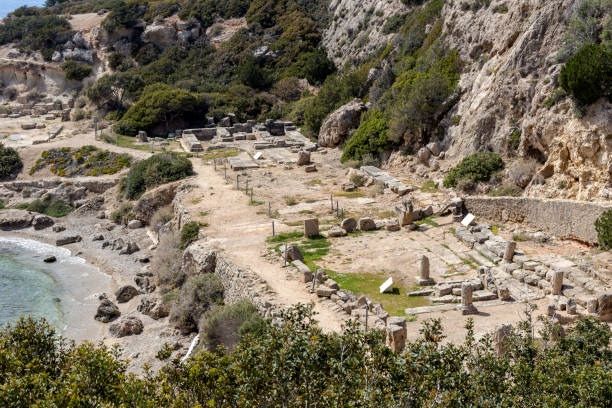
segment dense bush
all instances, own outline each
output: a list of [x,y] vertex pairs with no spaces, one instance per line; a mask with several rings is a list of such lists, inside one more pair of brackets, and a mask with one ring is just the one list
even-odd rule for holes
[[131,162],[131,157],[127,154],[122,154],[100,150],[94,146],[87,145],[77,149],[73,149],[68,147],[52,149],[47,151],[42,152],[41,156],[30,170],[31,175],[40,170],[48,166],[52,173],[62,177],[70,177],[82,175],[91,176],[96,176],[108,174],[115,174],[124,168],[129,166]]
[[19,172],[23,168],[23,164],[16,150],[10,147],[6,147],[0,142],[0,180],[4,180],[13,176]]
[[180,248],[180,243],[178,234],[174,232],[168,232],[160,236],[158,245],[151,263],[151,270],[155,272],[158,282],[161,286],[162,293],[167,292],[175,288],[182,286],[186,278],[185,274],[181,267],[183,252]]
[[230,354],[204,351],[183,363],[171,360],[159,371],[140,376],[127,373],[128,363],[121,359],[119,350],[86,343],[79,345],[60,340],[47,323],[23,320],[0,330],[0,406],[90,406],[94,400],[97,406],[156,407],[302,407],[306,405],[323,407],[608,407],[612,391],[612,353],[610,349],[610,332],[606,324],[592,319],[581,319],[563,336],[561,326],[545,324],[537,339],[529,322],[522,323],[505,341],[506,354],[497,355],[489,334],[476,341],[470,321],[464,344],[447,343],[439,320],[426,320],[423,324],[420,339],[409,343],[401,355],[384,346],[384,334],[374,330],[365,331],[349,323],[343,333],[327,333],[318,328],[311,314],[302,307],[283,312],[284,325],[263,324],[261,330],[246,335]]
[[612,210],[608,210],[601,215],[595,222],[595,227],[598,237],[599,244],[601,249],[607,250],[612,249]]
[[214,310],[203,315],[199,324],[199,329],[202,341],[209,350],[213,350],[222,345],[230,351],[233,350],[243,337],[249,333],[257,332],[262,329],[265,323],[257,311],[256,307],[249,301],[243,300],[234,304],[216,308]]
[[56,197],[52,198],[48,196],[43,199],[37,199],[29,203],[25,203],[17,205],[17,208],[39,213],[54,217],[62,217],[67,215],[75,209],[72,206],[61,199]]
[[207,112],[207,104],[202,96],[182,89],[174,88],[164,84],[155,84],[145,88],[139,101],[130,108],[122,118],[118,126],[115,130],[119,133],[126,132],[125,134],[133,136],[139,130],[153,131],[156,127],[163,126],[166,135],[169,131],[171,125],[175,120],[184,123],[203,118]]
[[0,26],[0,45],[16,42],[21,49],[36,51],[40,51],[46,60],[50,60],[54,51],[60,48],[62,44],[69,40],[73,34],[69,23],[65,18],[54,15],[40,15],[40,9],[26,7],[16,10],[13,16],[5,18]]
[[195,241],[198,237],[200,226],[199,222],[191,221],[185,224],[184,224],[181,230],[180,239],[180,248],[183,249],[187,247],[191,242]]
[[559,78],[560,86],[566,91],[570,93],[580,102],[587,105],[592,103],[605,96],[612,101],[612,50],[606,50],[602,45],[588,44],[582,47],[572,58],[568,60],[561,70]]
[[81,81],[87,77],[90,76],[93,70],[89,65],[70,60],[63,63],[62,68],[64,72],[67,79],[72,80]]
[[370,110],[362,114],[361,122],[359,127],[352,137],[347,141],[341,159],[344,162],[348,160],[362,160],[367,153],[376,156],[385,151],[390,150],[396,145],[389,140],[388,135],[388,126],[387,121],[382,112],[375,110]]
[[128,199],[137,199],[149,188],[165,183],[176,181],[189,176],[193,173],[192,164],[190,160],[174,153],[157,154],[145,160],[138,162],[132,166],[124,180],[122,180],[122,191]]
[[198,324],[203,314],[218,305],[222,305],[223,301],[223,286],[221,280],[216,274],[207,274],[192,276],[187,279],[181,288],[175,304],[171,307],[170,319],[183,334],[187,334],[198,330]]
[[502,158],[496,153],[487,151],[473,154],[466,157],[447,174],[443,180],[443,184],[445,188],[455,187],[460,179],[466,179],[473,182],[484,181],[488,181],[493,173],[498,171],[504,168],[504,164]]

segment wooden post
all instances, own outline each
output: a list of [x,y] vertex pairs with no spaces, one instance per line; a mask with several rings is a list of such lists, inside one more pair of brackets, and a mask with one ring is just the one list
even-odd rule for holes
[[246,181],[245,193],[248,194],[248,186],[249,182],[248,177]]
[[331,210],[333,213],[334,208],[333,201],[333,194],[330,193]]
[[236,175],[236,187],[238,191],[239,189],[239,175]]
[[316,282],[318,274],[318,270],[315,264],[314,266],[314,275],[312,283],[312,287],[311,292],[314,293],[315,291]]
[[250,199],[250,203],[253,204],[253,188],[251,188]]
[[271,204],[269,200],[268,205],[268,216],[271,217]]
[[336,202],[336,209],[337,217],[339,217],[339,204],[337,200]]
[[284,248],[284,267],[288,266],[287,265],[287,247],[288,247],[287,243],[285,243]]
[[272,236],[275,236],[275,225],[273,220],[272,223]]
[[369,306],[369,305],[367,302],[366,305],[365,312],[366,310],[365,319],[365,331],[367,331],[368,325]]

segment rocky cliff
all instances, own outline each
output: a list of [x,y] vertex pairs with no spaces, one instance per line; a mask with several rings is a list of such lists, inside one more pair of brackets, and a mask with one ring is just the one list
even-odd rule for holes
[[[560,55],[570,19],[575,12],[579,0],[514,0],[489,0],[445,1],[440,17],[443,21],[442,35],[447,46],[458,51],[463,65],[460,81],[461,97],[443,120],[445,131],[440,145],[446,153],[447,167],[469,154],[487,149],[499,152],[509,161],[519,158],[536,163],[536,171],[526,188],[526,195],[533,196],[574,198],[585,200],[612,198],[612,105],[603,98],[578,114],[570,97],[554,95],[559,86],[559,74],[563,65]],[[393,43],[394,34],[384,35],[381,28],[388,16],[403,15],[410,9],[399,0],[379,1],[332,0],[329,7],[334,16],[333,22],[325,33],[324,42],[329,54],[339,64],[367,55],[384,44]]]

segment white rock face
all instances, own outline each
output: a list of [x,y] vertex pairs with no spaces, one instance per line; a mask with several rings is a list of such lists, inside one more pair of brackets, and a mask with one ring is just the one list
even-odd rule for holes
[[327,147],[333,147],[338,145],[348,137],[350,130],[357,128],[360,122],[361,113],[366,110],[365,106],[359,98],[354,100],[342,106],[332,113],[323,121],[318,138],[319,145]]
[[391,34],[387,35],[383,34],[383,28],[387,17],[406,13],[409,8],[403,4],[401,0],[331,0],[329,7],[332,17],[330,25],[323,33],[323,45],[327,49],[329,57],[339,66],[343,66],[345,62],[355,59],[360,60],[384,45],[390,43],[395,35]]
[[175,43],[177,39],[177,32],[173,25],[158,24],[160,25],[153,25],[147,26],[141,37],[143,42],[152,43],[162,48],[165,48]]

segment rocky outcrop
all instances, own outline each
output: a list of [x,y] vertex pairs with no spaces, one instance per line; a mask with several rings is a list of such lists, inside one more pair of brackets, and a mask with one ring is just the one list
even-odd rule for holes
[[161,299],[154,297],[147,296],[142,298],[139,305],[138,305],[137,309],[141,314],[147,315],[156,320],[169,316],[169,308]]
[[318,142],[320,146],[329,147],[335,147],[347,139],[351,130],[355,129],[359,126],[361,114],[366,110],[365,104],[360,99],[355,99],[350,102],[342,106],[332,113],[323,121],[318,138]]
[[28,211],[22,210],[11,209],[0,212],[0,230],[8,230],[13,229],[26,228],[30,226],[34,218],[34,214]]
[[151,218],[157,209],[165,206],[171,204],[182,182],[180,181],[171,183],[165,184],[147,192],[137,201],[132,210],[132,217],[146,225],[150,222]]

